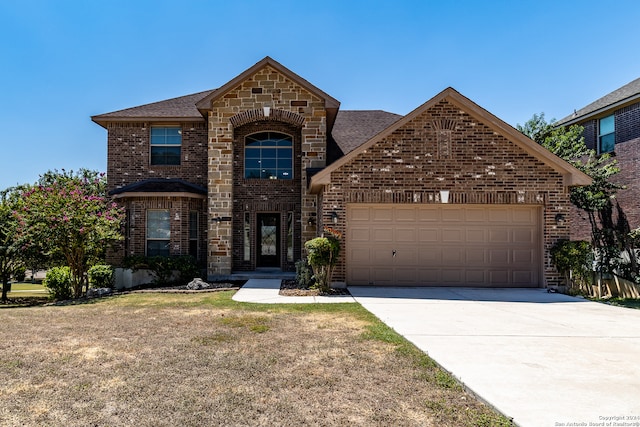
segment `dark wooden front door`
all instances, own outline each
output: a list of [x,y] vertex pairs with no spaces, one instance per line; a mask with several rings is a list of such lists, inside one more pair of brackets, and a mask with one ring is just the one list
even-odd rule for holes
[[257,216],[257,222],[258,226],[257,233],[257,267],[280,267],[280,213],[259,213]]

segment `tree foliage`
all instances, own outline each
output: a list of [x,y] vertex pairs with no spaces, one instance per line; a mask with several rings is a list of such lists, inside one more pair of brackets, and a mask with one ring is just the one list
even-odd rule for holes
[[120,231],[124,213],[122,209],[108,199],[106,192],[106,180],[104,174],[82,169],[79,173],[51,171],[43,175],[35,185],[25,186],[22,190],[20,206],[14,212],[17,221],[21,247],[47,256],[70,268],[73,297],[79,297],[86,282],[86,274],[89,267],[104,258],[106,248],[112,243],[122,238]]
[[[616,192],[624,187],[611,181],[612,177],[619,172],[616,160],[606,153],[598,155],[596,151],[587,147],[582,136],[584,130],[581,126],[573,125],[569,127],[557,126],[554,119],[547,123],[542,112],[540,115],[534,114],[532,118],[523,125],[516,125],[517,129],[535,141],[591,177],[593,181],[590,185],[572,188],[570,194],[571,203],[586,213],[591,227],[591,243],[596,252],[598,269],[603,272],[610,273],[617,269],[630,270],[627,275],[636,276],[638,268],[633,245],[634,240],[629,234],[630,230],[623,211],[615,201]],[[624,266],[621,260],[620,255],[626,251],[629,260]]]
[[22,270],[24,265],[18,243],[18,231],[17,222],[13,214],[17,201],[17,197],[13,188],[0,193],[0,280],[2,283],[2,301],[6,301],[10,278],[16,275],[18,271]]

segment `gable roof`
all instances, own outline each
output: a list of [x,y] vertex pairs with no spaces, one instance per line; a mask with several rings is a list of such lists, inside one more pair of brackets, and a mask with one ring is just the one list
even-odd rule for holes
[[211,102],[235,88],[245,80],[266,66],[271,67],[324,101],[327,112],[327,129],[331,130],[339,108],[340,102],[268,56],[257,63],[219,88],[143,105],[98,115],[90,117],[93,121],[104,127],[108,122],[119,121],[153,121],[157,122],[178,121],[203,121],[211,107]]
[[557,122],[557,125],[570,125],[584,120],[588,118],[605,112],[608,110],[616,109],[627,104],[640,101],[640,78],[639,78],[619,88],[586,106]]
[[589,185],[592,181],[590,177],[527,137],[517,130],[462,95],[454,89],[449,87],[431,99],[371,138],[363,144],[315,175],[311,178],[310,186],[311,192],[319,192],[323,186],[331,182],[331,173],[347,163],[372,146],[385,138],[442,100],[446,100],[457,106],[518,146],[531,155],[563,175],[566,186]]
[[119,121],[203,121],[204,119],[202,115],[195,105],[199,100],[213,92],[209,90],[188,95],[143,105],[94,116],[90,117],[93,121],[105,127],[108,122]]
[[196,107],[200,110],[204,117],[211,108],[212,101],[221,97],[230,91],[234,89],[244,81],[265,67],[269,66],[318,97],[324,101],[325,107],[327,114],[327,129],[330,131],[333,125],[340,105],[340,102],[298,75],[282,65],[270,57],[267,56],[225,84],[201,99],[196,103]]
[[196,105],[199,110],[207,110],[211,109],[211,103],[214,99],[218,99],[250,77],[265,67],[270,66],[280,73],[284,75],[307,90],[325,101],[325,108],[338,108],[340,104],[337,100],[315,86],[268,56],[267,56],[219,88],[214,90],[208,95],[198,101]]

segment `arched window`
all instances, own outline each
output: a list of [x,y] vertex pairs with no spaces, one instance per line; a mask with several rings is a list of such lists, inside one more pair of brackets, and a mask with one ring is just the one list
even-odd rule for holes
[[250,179],[293,179],[293,141],[291,136],[276,132],[259,132],[245,137],[245,178]]

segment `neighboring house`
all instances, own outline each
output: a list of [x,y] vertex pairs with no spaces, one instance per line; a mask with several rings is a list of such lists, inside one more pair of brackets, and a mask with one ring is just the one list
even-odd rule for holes
[[226,277],[236,272],[270,269],[294,270],[294,263],[303,256],[303,242],[320,235],[326,225],[342,233],[342,255],[332,279],[352,285],[404,285],[541,287],[558,285],[560,277],[550,262],[549,249],[557,240],[570,237],[568,223],[563,221],[569,210],[568,191],[571,186],[588,184],[591,179],[449,87],[404,117],[382,111],[339,111],[339,101],[268,57],[217,89],[92,117],[108,131],[108,185],[111,193],[127,210],[126,240],[117,257],[134,254],[161,255],[191,254],[206,262],[209,279]]
[[[618,192],[616,198],[628,220],[631,229],[640,227],[640,77],[577,111],[556,123],[567,127],[576,124],[584,127],[583,134],[587,147],[596,150],[598,154],[609,153],[617,160],[620,172],[611,179],[615,182],[624,185],[626,188]],[[583,213],[576,209],[576,217],[572,229],[572,238],[590,240],[590,227]]]

